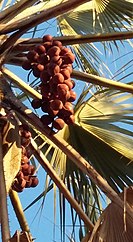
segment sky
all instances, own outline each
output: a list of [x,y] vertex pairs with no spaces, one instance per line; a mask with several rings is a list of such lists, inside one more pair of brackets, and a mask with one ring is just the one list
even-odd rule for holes
[[[44,207],[42,208],[41,204],[42,200],[38,202],[26,211],[25,214],[29,225],[31,229],[32,236],[36,238],[35,242],[61,242],[60,231],[60,225],[59,210],[56,211],[56,219],[54,222],[54,192],[50,191],[46,198],[44,202]],[[19,195],[22,203],[23,208],[27,207],[43,190],[45,186],[45,180],[46,174],[43,169],[38,169],[38,177],[40,181],[38,186],[36,188],[26,189]],[[130,57],[126,56],[122,58],[115,62],[112,62],[127,52],[128,53],[132,48],[126,45],[125,50],[120,43],[121,47],[119,53],[118,53],[116,49],[114,51],[115,53],[113,57],[112,57],[111,53],[108,53],[108,58],[106,59],[102,48],[101,47],[102,56],[101,56],[105,63],[110,69],[113,74],[125,64],[128,58],[131,59],[131,54]],[[42,30],[38,31],[35,37],[41,37],[46,34],[51,34],[56,36],[57,34],[56,20],[52,20],[45,25],[41,25]],[[9,220],[11,232],[12,236],[14,234],[15,230],[20,229],[14,212],[10,203],[10,199],[8,197]],[[67,238],[71,235],[72,230],[72,226],[70,218],[69,208],[69,204],[67,204],[66,223],[66,231],[65,242],[71,241]],[[24,80],[26,76],[26,72],[22,70],[15,68],[12,66],[8,66],[10,70],[14,71],[18,76]],[[79,94],[79,89],[82,84],[83,87],[83,83],[79,82],[77,84],[76,90]],[[76,242],[79,242],[78,235],[78,224],[76,224],[77,228],[76,229],[77,233],[76,238]],[[57,193],[57,204],[56,208],[58,208],[58,190]],[[126,80],[131,81],[131,76]],[[30,32],[27,36],[31,36]]]

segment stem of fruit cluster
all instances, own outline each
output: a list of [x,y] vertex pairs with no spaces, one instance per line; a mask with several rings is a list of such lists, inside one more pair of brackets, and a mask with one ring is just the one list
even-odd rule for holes
[[2,238],[2,242],[8,242],[10,238],[10,233],[9,226],[8,215],[7,202],[7,198],[6,187],[4,171],[3,160],[2,143],[2,130],[0,126],[0,214],[1,230]]
[[22,230],[23,231],[27,232],[32,242],[31,234],[30,233],[30,229],[26,220],[23,210],[20,200],[16,191],[10,190],[10,193],[9,194],[12,205],[16,214],[16,216],[19,222],[20,226]]
[[[117,194],[110,186],[107,182],[80,154],[70,145],[63,139],[53,132],[48,127],[44,127],[44,126],[38,117],[30,110],[23,104],[18,100],[12,92],[6,80],[1,80],[1,85],[5,94],[6,103],[7,101],[11,106],[12,108],[16,110],[18,116],[19,116],[26,120],[31,126],[36,127],[37,130],[42,134],[43,134],[49,139],[67,155],[78,167],[78,168],[82,170],[83,173],[90,177],[95,184],[106,194],[108,198],[116,204],[123,210],[124,208],[124,204],[120,197]],[[131,208],[127,203],[127,212],[128,216],[133,218],[133,213]]]
[[93,224],[80,206],[77,201],[73,198],[71,194],[63,182],[52,167],[49,162],[43,154],[38,148],[36,144],[32,138],[31,142],[31,146],[34,151],[34,154],[35,156],[38,160],[41,165],[49,175],[51,178],[55,183],[59,189],[63,194],[64,196],[75,210],[81,219],[82,219],[86,226],[91,231],[93,230],[94,226]]
[[72,74],[70,75],[74,78],[78,80],[84,81],[88,83],[92,83],[92,84],[101,86],[110,88],[116,90],[118,90],[126,92],[133,93],[133,86],[128,84],[123,83],[113,80],[102,77],[97,76],[95,75],[82,72],[74,70],[73,70]]
[[[84,44],[98,42],[105,41],[109,41],[131,39],[133,38],[133,32],[129,31],[122,31],[124,32],[120,32],[108,33],[109,34],[103,33],[93,34],[79,35],[61,36],[53,37],[54,41],[55,40],[61,41],[63,45],[69,45]],[[12,49],[13,53],[15,52],[28,51],[29,49],[30,48],[38,44],[41,44],[42,42],[42,38],[36,38],[28,39],[20,38],[16,43]]]

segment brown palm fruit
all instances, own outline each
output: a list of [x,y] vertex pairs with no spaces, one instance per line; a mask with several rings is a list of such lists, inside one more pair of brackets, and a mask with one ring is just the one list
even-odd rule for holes
[[24,188],[23,189],[17,180],[16,179],[12,185],[12,189],[16,191],[17,192],[21,192],[25,189]]
[[63,109],[64,113],[64,116],[69,116],[73,114],[74,113],[73,106],[70,102],[66,102],[64,105]]
[[46,49],[44,45],[36,45],[34,49],[39,55],[46,53]]
[[29,162],[29,160],[27,156],[25,155],[24,155],[21,160],[21,165],[28,164]]
[[52,42],[53,41],[53,37],[52,36],[48,34],[49,35],[44,35],[43,38],[43,42]]
[[47,52],[52,46],[52,42],[46,41],[48,42],[44,42],[43,44],[46,49]]
[[63,128],[65,124],[64,120],[60,118],[56,118],[53,122],[53,127],[58,130],[64,129]]
[[73,84],[72,90],[74,88],[76,84],[75,85],[75,81],[71,79],[71,81]]
[[64,118],[65,123],[69,125],[71,125],[75,123],[75,119],[74,115],[70,115],[70,116]]
[[51,94],[50,89],[50,85],[48,84],[44,84],[46,85],[41,85],[41,92],[43,100],[45,99],[46,101],[48,99],[49,101]]
[[67,100],[70,102],[74,102],[75,101],[77,96],[76,94],[77,93],[71,90],[70,91],[70,98]]
[[26,180],[26,184],[25,188],[30,188],[31,187],[32,181],[31,177],[27,176],[25,176]]
[[57,94],[57,84],[53,82],[53,79],[51,79],[49,83],[50,89],[50,91],[52,94],[55,93]]
[[26,164],[25,162],[25,164],[21,166],[22,171],[24,175],[29,175],[29,164]]
[[31,187],[36,187],[39,183],[39,181],[37,177],[31,177],[30,179],[32,180]]
[[18,181],[21,188],[24,189],[26,185],[26,182],[24,178],[22,178],[22,179]]
[[63,63],[66,64],[72,64],[73,63],[75,59],[75,55],[71,52],[72,53],[67,53],[67,54],[63,56]]
[[69,89],[69,87],[65,84],[58,84],[57,87],[57,91],[60,92],[62,90],[68,91]]
[[64,84],[66,84],[69,88],[70,91],[73,87],[73,84],[71,80],[72,79],[66,79],[68,80],[64,80]]
[[69,70],[70,74],[72,73],[72,65],[70,64],[63,64],[63,63],[62,61],[61,69],[65,69]]
[[34,50],[32,50],[28,52],[27,55],[28,60],[30,60],[32,62],[36,62],[39,56],[39,54]]
[[47,114],[48,115],[43,115],[41,118],[41,120],[43,124],[44,125],[48,126],[49,125],[53,122],[53,117],[51,117],[51,116]]
[[58,99],[54,99],[56,100],[51,100],[50,103],[50,107],[52,110],[56,110],[57,112],[57,110],[62,109],[63,105],[62,101]]
[[35,64],[32,66],[33,74],[35,77],[40,77],[40,73],[41,73],[39,69],[37,68],[37,64]]
[[21,134],[22,134],[23,137],[27,138],[31,138],[31,132],[27,130],[23,130]]
[[55,75],[55,74],[60,72],[60,68],[57,64],[53,63],[50,63],[47,68],[48,72],[48,74],[52,76]]
[[32,68],[31,61],[29,60],[25,60],[22,64],[22,68],[26,70],[30,70]]
[[40,78],[42,82],[42,85],[44,83],[45,85],[48,81],[49,83],[50,77],[50,76],[46,70],[43,70],[40,74]]
[[58,115],[59,110],[52,110],[50,107],[48,110],[48,114],[53,118]]
[[54,63],[60,66],[62,65],[62,58],[58,55],[56,55],[52,57],[50,61],[52,62],[50,63]]
[[69,99],[70,97],[69,87],[65,84],[58,84],[57,86],[57,90],[59,98],[63,103]]
[[24,177],[24,175],[22,171],[19,171],[17,175],[16,176],[16,177],[18,181],[23,179]]
[[64,47],[61,49],[60,56],[64,56],[65,55],[69,52],[71,52],[71,50],[69,48],[65,47]]
[[43,101],[42,106],[41,107],[42,111],[47,113],[49,109],[49,105],[48,101]]
[[44,70],[44,65],[40,64],[34,64],[32,67],[33,71],[33,75],[36,77],[40,77],[40,73]]
[[50,57],[46,54],[45,53],[40,55],[39,55],[38,59],[37,59],[40,64],[45,65],[48,63],[49,63],[50,59]]
[[42,100],[40,99],[33,99],[31,103],[31,104],[34,109],[36,109],[40,108],[42,104]]
[[53,46],[58,46],[61,50],[62,48],[62,43],[59,41],[53,40]]
[[65,80],[69,79],[70,77],[70,71],[67,69],[61,69],[60,73],[63,75]]
[[33,165],[29,165],[28,172],[29,170],[29,175],[34,175],[35,171],[35,167]]
[[54,75],[52,79],[53,83],[60,84],[62,84],[64,81],[64,76],[60,73],[58,73]]
[[21,144],[25,147],[26,147],[30,144],[31,140],[30,138],[21,137]]
[[61,50],[60,49],[58,46],[53,46],[50,48],[49,49],[47,52],[47,55],[51,56],[49,57],[51,58],[55,56],[59,56]]

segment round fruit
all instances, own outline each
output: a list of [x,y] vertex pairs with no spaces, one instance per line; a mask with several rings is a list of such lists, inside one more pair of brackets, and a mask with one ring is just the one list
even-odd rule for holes
[[58,73],[54,75],[52,79],[53,82],[57,84],[62,84],[64,81],[64,76],[60,73]]
[[57,91],[59,92],[63,90],[68,91],[69,89],[69,87],[65,84],[58,84],[57,87]]
[[71,125],[75,123],[75,119],[74,115],[70,115],[70,116],[65,118],[65,123],[69,125]]
[[60,73],[63,75],[65,80],[70,78],[70,71],[67,69],[61,69]]
[[25,60],[22,64],[22,68],[26,70],[29,70],[33,67],[31,65],[31,61],[29,60]]
[[28,60],[30,60],[32,62],[36,62],[39,56],[38,53],[34,50],[32,50],[28,52],[27,56]]
[[32,181],[31,177],[28,176],[26,181],[26,185],[25,188],[30,188],[32,183]]
[[42,123],[47,126],[53,122],[53,118],[49,115],[43,115],[41,118]]
[[64,56],[63,57],[63,63],[68,64],[72,64],[73,63],[75,59],[75,55],[71,52],[72,53],[68,53]]
[[67,100],[70,102],[74,102],[76,100],[76,96],[78,96],[75,94],[77,93],[71,90],[70,93],[70,98]]
[[24,175],[29,175],[29,165],[28,164],[24,164],[23,166],[22,164],[22,171]]
[[73,84],[71,80],[72,79],[68,79],[63,82],[69,87],[69,91],[70,90],[73,88]]
[[33,165],[29,165],[28,172],[29,170],[29,175],[33,175],[35,172],[35,167]]
[[31,177],[30,179],[32,180],[31,187],[36,187],[39,183],[39,181],[37,177]]
[[17,177],[18,181],[23,179],[24,177],[24,175],[22,171],[19,171],[17,175],[16,174],[16,179]]
[[34,50],[40,55],[46,53],[46,47],[45,49],[44,45],[39,45],[35,46],[35,49]]
[[23,130],[21,134],[24,138],[31,138],[31,132],[26,130]]
[[65,124],[64,120],[60,118],[58,118],[53,121],[53,127],[58,130],[64,129],[63,128]]
[[40,71],[35,63],[32,67],[34,77],[35,76],[36,77],[40,77]]
[[61,50],[60,49],[58,46],[54,46],[50,48],[49,49],[47,52],[47,56],[48,54],[51,58],[55,56],[59,56]]
[[19,184],[22,189],[24,189],[26,185],[26,182],[24,178],[23,179],[22,178],[20,182],[19,180]]
[[57,112],[57,110],[62,109],[63,105],[62,101],[58,99],[54,99],[56,100],[51,100],[50,103],[50,107],[52,110],[56,110]]
[[61,64],[61,69],[65,69],[69,70],[70,74],[72,73],[72,65],[70,64],[63,64],[62,66]]
[[74,88],[76,84],[75,85],[75,81],[71,79],[72,84],[73,82],[73,87],[71,88]]
[[53,46],[58,46],[61,50],[62,46],[62,43],[59,41],[53,40]]
[[52,76],[55,75],[55,74],[60,72],[60,68],[57,64],[51,63],[50,63],[48,67],[48,74]]
[[68,48],[64,47],[61,49],[60,55],[63,56],[69,52],[70,52],[72,51]]
[[31,104],[34,109],[36,109],[40,108],[42,104],[42,100],[40,99],[33,99],[31,103]]
[[59,55],[55,55],[55,56],[51,58],[51,63],[54,63],[60,66],[62,65],[62,57],[61,59]]
[[59,110],[53,110],[50,108],[49,107],[48,114],[53,118],[58,114]]
[[45,83],[49,82],[50,78],[50,76],[46,70],[43,70],[40,74],[40,78],[42,82],[42,83],[47,84]]
[[73,109],[73,105],[69,102],[66,102],[63,108],[64,112],[64,114],[66,110],[66,115],[64,116],[66,116],[70,115],[74,113]]
[[43,44],[46,49],[47,52],[52,46],[52,42],[46,41],[48,42],[43,43]]
[[50,35],[44,35],[43,38],[43,42],[51,42],[53,39],[54,38]]
[[49,63],[50,58],[49,57],[47,54],[41,54],[38,58],[38,62],[44,65],[47,65],[45,64]]
[[49,107],[49,103],[47,101],[43,101],[41,108],[43,112],[48,112]]
[[26,155],[22,157],[21,161],[21,165],[27,164],[29,161],[28,157]]
[[15,180],[12,186],[12,189],[18,192],[22,192],[24,188],[22,188],[18,181]]

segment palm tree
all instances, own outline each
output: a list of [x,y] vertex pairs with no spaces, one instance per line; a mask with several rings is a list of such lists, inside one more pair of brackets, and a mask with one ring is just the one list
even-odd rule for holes
[[[69,220],[73,225],[72,235],[68,236],[70,241],[77,241],[77,234],[75,237],[76,226],[78,225],[79,240],[83,242],[92,241],[132,241],[133,223],[132,196],[133,164],[132,166],[133,154],[132,150],[133,142],[133,134],[132,129],[133,121],[132,110],[133,112],[132,102],[133,86],[130,80],[132,59],[131,58],[132,50],[124,55],[121,60],[126,56],[127,60],[115,74],[110,72],[108,67],[100,57],[100,52],[104,53],[107,59],[125,46],[131,50],[133,34],[132,29],[132,13],[133,5],[131,0],[106,0],[94,0],[86,1],[78,0],[64,1],[60,0],[40,1],[34,0],[15,1],[12,5],[11,1],[1,1],[0,26],[0,39],[1,43],[0,54],[1,65],[0,80],[0,122],[1,126],[0,141],[0,175],[1,179],[0,186],[0,208],[2,241],[18,241],[18,237],[23,241],[33,241],[29,226],[26,220],[21,202],[21,197],[12,189],[12,185],[21,165],[21,143],[19,127],[20,124],[28,126],[32,135],[31,142],[28,146],[30,161],[37,169],[45,171],[45,179],[42,175],[39,177],[42,190],[40,194],[36,194],[36,198],[28,205],[25,211],[42,199],[42,206],[45,206],[45,199],[52,190],[54,194],[54,219],[56,219],[56,212],[58,208],[61,231],[61,240],[65,241],[65,225],[67,214],[69,209]],[[57,30],[58,34],[54,34],[54,40],[60,40],[64,46],[69,46],[76,57],[71,75],[77,84],[78,99],[74,104],[75,124],[71,125],[65,125],[63,129],[58,132],[53,131],[48,126],[44,126],[39,117],[41,112],[32,108],[31,103],[32,99],[42,100],[42,96],[39,89],[40,79],[33,77],[31,70],[28,74],[22,68],[22,64],[26,59],[27,52],[43,42],[41,36],[47,30],[50,34],[54,29],[53,24]],[[8,193],[22,232],[17,232],[14,236],[10,234],[8,222],[7,199]],[[26,189],[25,194],[31,191]]]

